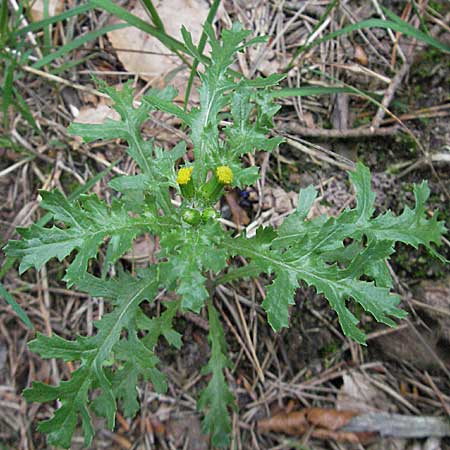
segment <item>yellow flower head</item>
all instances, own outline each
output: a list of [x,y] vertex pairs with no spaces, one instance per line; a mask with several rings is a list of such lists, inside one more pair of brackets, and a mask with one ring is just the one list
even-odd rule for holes
[[220,166],[216,168],[216,174],[219,181],[224,184],[230,184],[233,180],[233,173],[230,167],[228,166]]
[[191,179],[191,175],[193,170],[193,167],[184,167],[179,169],[177,176],[177,180],[176,180],[179,185],[184,185],[188,184]]

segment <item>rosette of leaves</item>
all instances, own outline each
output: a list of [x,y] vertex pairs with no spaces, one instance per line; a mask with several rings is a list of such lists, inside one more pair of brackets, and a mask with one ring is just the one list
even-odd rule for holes
[[[237,53],[262,39],[248,40],[250,33],[235,25],[217,40],[210,25],[205,28],[212,49],[209,59],[199,53],[188,32],[183,30],[185,44],[192,56],[202,63],[199,107],[186,111],[173,102],[175,89],[152,90],[135,107],[131,85],[126,85],[120,92],[100,82],[100,88],[111,97],[121,120],[108,120],[102,125],[72,124],[69,131],[88,142],[99,139],[120,139],[127,142],[129,155],[138,164],[138,174],[114,178],[108,185],[118,193],[110,205],[94,195],[83,196],[77,201],[68,201],[59,191],[41,192],[41,206],[52,214],[52,227],[36,225],[18,230],[23,239],[9,242],[5,250],[7,254],[21,258],[20,273],[32,267],[38,270],[53,258],[69,260],[64,280],[89,294],[109,300],[109,312],[96,322],[95,336],[79,336],[72,340],[38,334],[29,347],[43,357],[73,361],[76,368],[69,379],[54,387],[37,381],[24,393],[27,400],[39,402],[60,401],[54,416],[39,425],[39,430],[49,434],[49,443],[68,448],[77,425],[81,423],[86,446],[90,445],[94,432],[91,420],[93,414],[107,418],[108,427],[113,428],[118,404],[127,418],[135,415],[139,407],[137,386],[140,380],[150,381],[157,391],[164,392],[168,384],[153,349],[160,338],[179,349],[182,344],[181,336],[173,327],[173,319],[179,310],[201,311],[206,303],[209,321],[210,361],[203,371],[209,381],[199,398],[198,407],[204,414],[204,432],[210,433],[213,447],[228,446],[231,423],[227,412],[236,405],[225,380],[225,370],[228,365],[224,330],[211,298],[213,279],[226,269],[221,282],[265,273],[274,275],[262,305],[274,330],[288,326],[288,310],[300,281],[312,286],[325,296],[337,314],[344,334],[364,344],[364,334],[357,326],[358,319],[350,310],[348,302],[357,302],[378,321],[394,327],[393,318],[405,317],[405,312],[398,308],[399,298],[391,292],[392,282],[386,263],[398,241],[414,246],[425,245],[433,254],[445,229],[435,214],[429,219],[424,208],[430,191],[425,183],[415,187],[416,205],[396,217],[390,212],[374,217],[374,195],[370,190],[370,172],[361,164],[349,175],[357,194],[356,208],[346,210],[338,217],[322,217],[306,220],[317,194],[312,187],[300,192],[298,209],[277,229],[260,229],[254,238],[234,237],[224,229],[211,211],[216,199],[205,194],[204,186],[212,181],[217,167],[225,167],[232,186],[242,187],[258,180],[258,167],[244,167],[242,157],[245,153],[272,150],[282,141],[277,137],[268,137],[273,117],[280,107],[272,102],[280,74],[250,81],[229,69]],[[159,149],[141,135],[141,127],[154,109],[177,116],[190,131],[189,142],[181,142],[170,150]],[[161,246],[158,262],[132,275],[119,269],[116,277],[108,278],[109,269],[131,248],[134,238],[148,232],[159,237]],[[143,302],[153,302],[162,288],[178,293],[178,301],[166,303],[164,312],[157,318],[144,314]],[[195,160],[183,177],[183,191],[177,181],[177,165],[182,166],[188,143],[193,148]],[[87,272],[102,246],[106,251],[100,278]],[[245,256],[251,262],[244,268],[228,267],[235,255]],[[172,193],[188,192],[189,196],[177,208],[172,201]]]

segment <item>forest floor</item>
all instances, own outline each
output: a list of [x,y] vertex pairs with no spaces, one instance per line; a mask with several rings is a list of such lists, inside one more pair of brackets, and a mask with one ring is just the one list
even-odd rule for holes
[[[240,408],[233,415],[232,449],[450,449],[450,438],[431,434],[421,439],[404,436],[379,437],[356,444],[322,417],[324,423],[310,424],[297,435],[287,435],[289,414],[316,406],[336,412],[344,410],[395,413],[416,418],[450,416],[450,269],[425,251],[398,245],[389,265],[408,317],[395,330],[376,323],[362,312],[361,326],[368,335],[368,346],[357,345],[342,334],[336,316],[323,297],[310,288],[300,287],[290,313],[290,328],[274,334],[260,306],[267,280],[261,278],[217,287],[214,300],[222,318],[232,366],[226,376]],[[313,47],[296,60],[284,82],[286,86],[344,84],[375,95],[383,108],[360,96],[346,94],[285,98],[276,120],[276,133],[285,137],[285,143],[270,155],[258,152],[254,162],[261,167],[263,178],[258,188],[231,192],[221,201],[220,210],[232,229],[250,229],[260,224],[277,226],[294,209],[298,190],[312,184],[320,188],[321,200],[313,213],[335,215],[356,201],[346,173],[360,160],[371,168],[378,213],[390,209],[396,213],[413,204],[412,184],[427,179],[431,190],[429,213],[436,209],[450,227],[450,56],[392,30],[373,28],[354,31]],[[151,87],[174,82],[182,97],[187,73],[173,56],[166,56],[151,38],[132,32],[103,35],[35,70],[32,64],[47,52],[44,44],[61,45],[113,22],[108,12],[87,11],[54,26],[47,34],[37,30],[26,37],[31,57],[15,69],[14,87],[22,96],[37,126],[14,104],[3,115],[0,127],[0,246],[17,237],[16,228],[28,226],[42,216],[38,190],[58,188],[67,195],[108,166],[113,168],[91,190],[108,201],[112,195],[106,183],[115,175],[135,171],[123,142],[83,143],[65,130],[72,121],[101,122],[110,112],[108,100],[98,95],[92,75],[116,86],[133,79],[137,99]],[[214,25],[218,31],[239,20],[256,35],[270,35],[267,45],[240,55],[235,69],[250,77],[283,71],[297,49],[313,32],[316,38],[361,20],[383,17],[379,2],[416,28],[425,26],[434,37],[450,46],[450,18],[448,1],[291,1],[224,0]],[[196,398],[205,381],[199,370],[208,360],[207,322],[203,315],[178,314],[175,327],[184,337],[181,353],[160,342],[157,353],[170,384],[167,395],[154,394],[150,384],[139,385],[142,409],[133,420],[118,416],[115,431],[108,431],[103,420],[95,421],[96,435],[91,449],[208,449],[208,439],[201,434],[201,418],[196,411]],[[54,383],[65,379],[74,367],[61,361],[43,360],[26,347],[33,334],[18,318],[10,306],[0,300],[0,449],[48,449],[44,435],[36,431],[37,422],[49,417],[55,405],[28,404],[20,394],[34,379]],[[71,337],[96,333],[93,322],[104,309],[103,301],[66,288],[60,262],[52,261],[39,271],[30,270],[19,277],[17,264],[0,272],[0,281],[29,316],[37,331]],[[157,112],[148,120],[142,132],[166,150],[178,143],[179,125]],[[200,0],[164,0],[167,19],[175,34],[182,19],[194,28],[199,19],[186,17],[185,5],[207,12]],[[153,259],[158,244],[149,237],[135,243],[133,251],[121,263],[136,267]],[[286,413],[280,431],[262,432],[255,424],[279,413]],[[450,243],[446,238],[439,251],[450,260]],[[73,441],[72,449],[84,448],[80,430]],[[0,86],[5,86],[7,70],[0,72]],[[124,7],[142,9],[139,4],[121,3]],[[36,0],[34,20],[40,17]],[[0,265],[7,259],[0,249]],[[194,91],[191,106],[199,100]],[[179,11],[173,24],[170,14]],[[14,1],[7,3],[12,15]],[[59,2],[49,0],[57,9]]]

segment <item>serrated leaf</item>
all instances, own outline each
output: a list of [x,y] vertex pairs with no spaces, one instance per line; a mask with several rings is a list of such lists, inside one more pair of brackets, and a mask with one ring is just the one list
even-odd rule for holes
[[223,372],[225,368],[230,365],[226,356],[226,347],[224,333],[218,314],[210,300],[208,306],[208,314],[210,329],[208,337],[211,347],[211,353],[209,363],[203,368],[202,373],[205,374],[211,373],[212,376],[206,388],[202,391],[198,401],[198,408],[205,412],[205,416],[203,422],[203,428],[206,433],[211,434],[211,443],[213,447],[218,447],[223,448],[229,445],[229,440],[231,428],[231,423],[228,411],[229,407],[236,408],[235,400],[226,383]]
[[54,226],[50,228],[34,225],[27,229],[18,229],[23,238],[19,241],[11,240],[4,250],[8,255],[21,257],[20,274],[32,266],[39,270],[46,262],[55,257],[61,261],[75,250],[77,255],[67,270],[65,279],[70,285],[82,278],[86,270],[88,261],[96,256],[99,247],[108,236],[112,238],[108,255],[110,264],[114,263],[119,257],[131,247],[132,241],[137,235],[148,229],[148,220],[130,217],[127,211],[121,203],[115,200],[110,208],[95,195],[81,195],[79,202],[68,202],[59,191],[41,191],[42,201],[41,206],[49,211],[53,216],[55,222],[63,222],[65,229]]
[[289,323],[288,309],[288,305],[294,304],[293,296],[298,286],[296,274],[289,271],[280,271],[277,275],[273,283],[267,288],[266,297],[263,302],[262,305],[267,314],[268,321],[272,328],[277,331],[284,327],[288,327]]
[[[251,258],[253,265],[268,273],[275,272],[275,281],[269,286],[263,306],[267,311],[270,324],[276,331],[288,324],[288,306],[291,302],[296,285],[300,280],[315,287],[318,293],[323,293],[337,314],[344,334],[363,344],[366,336],[357,327],[358,320],[347,307],[347,302],[350,298],[357,302],[378,321],[391,326],[396,325],[390,317],[402,318],[406,313],[398,308],[399,298],[389,292],[391,284],[385,262],[393,251],[395,240],[415,246],[422,244],[429,248],[434,244],[439,244],[444,227],[434,216],[431,220],[426,217],[424,204],[430,192],[425,184],[415,187],[416,207],[412,211],[408,206],[398,218],[389,212],[373,218],[375,196],[370,190],[370,173],[362,164],[358,164],[357,170],[350,175],[357,192],[357,208],[345,210],[337,219],[321,217],[308,221],[304,220],[316,196],[311,188],[300,193],[298,209],[282,225],[277,236],[269,243],[270,233],[266,232],[255,239],[244,239],[231,240],[225,245],[234,252]],[[354,243],[348,250],[344,245],[345,238],[354,239]],[[362,276],[373,278],[372,282],[361,280]],[[363,236],[367,237],[367,243],[363,245]]]
[[280,137],[271,138],[267,137],[269,129],[261,124],[254,124],[251,119],[251,115],[257,105],[253,101],[253,94],[252,90],[242,87],[239,84],[231,97],[231,114],[233,121],[232,125],[225,128],[225,132],[227,136],[228,140],[227,144],[232,152],[237,156],[257,150],[273,151],[284,139]]
[[[239,158],[244,153],[259,150],[271,151],[284,140],[279,137],[268,137],[269,128],[273,125],[271,119],[278,109],[268,95],[256,94],[257,90],[277,85],[286,76],[274,74],[266,78],[259,78],[255,80],[242,80],[237,84],[229,72],[229,67],[232,63],[236,52],[265,39],[259,38],[245,42],[250,33],[236,23],[231,30],[223,30],[221,40],[217,39],[210,24],[206,24],[204,30],[209,38],[211,49],[211,56],[209,60],[199,54],[187,30],[182,29],[182,35],[189,53],[204,64],[206,68],[204,72],[199,74],[202,84],[199,90],[200,100],[200,108],[194,108],[188,113],[169,100],[157,98],[151,93],[144,97],[144,101],[155,108],[178,117],[191,128],[191,138],[194,147],[195,161],[195,169],[192,175],[195,184],[199,189],[206,180],[208,171],[220,165],[227,165],[233,168],[235,186],[243,186],[255,181],[255,172],[241,172],[241,162]],[[222,143],[219,134],[219,126],[224,115],[222,111],[231,102],[233,124],[225,129],[228,139],[226,146]]]
[[212,222],[198,228],[189,226],[165,233],[161,236],[161,245],[172,250],[165,255],[169,258],[166,273],[166,285],[175,285],[176,292],[181,296],[181,308],[199,312],[209,295],[205,286],[206,278],[203,274],[206,270],[219,271],[226,266],[227,251],[219,246],[223,235],[218,223]]
[[[150,269],[143,272],[138,280],[124,274],[118,279],[107,282],[88,275],[78,286],[92,295],[105,295],[112,298],[116,308],[95,324],[99,332],[94,336],[86,338],[79,337],[74,341],[69,341],[55,335],[50,337],[39,334],[30,344],[31,349],[41,354],[44,359],[58,357],[68,361],[80,361],[80,366],[72,375],[71,380],[62,382],[57,386],[50,386],[40,382],[33,382],[32,387],[23,391],[27,401],[48,401],[60,399],[61,405],[52,418],[41,423],[38,430],[49,434],[49,443],[66,448],[70,447],[72,437],[80,416],[85,436],[85,445],[89,446],[93,436],[93,431],[88,410],[89,404],[88,394],[93,385],[100,387],[102,391],[102,410],[106,418],[110,429],[114,427],[116,407],[116,394],[121,398],[123,394],[120,388],[114,392],[109,378],[105,371],[104,363],[111,357],[112,350],[119,342],[122,329],[133,329],[133,325],[140,303],[144,300],[152,300],[156,294],[159,282],[155,270]],[[136,348],[126,351],[127,342],[122,344],[121,358],[126,359],[126,355],[132,353],[134,358],[144,357],[141,351],[133,352]],[[147,358],[144,366],[153,368],[157,360]],[[132,408],[129,403],[126,408]]]
[[[173,88],[150,91],[136,107],[131,81],[120,92],[99,81],[100,88],[112,98],[121,119],[100,125],[73,124],[70,130],[90,141],[97,139],[121,139],[127,141],[129,154],[139,166],[137,175],[113,179],[109,186],[119,191],[120,201],[113,201],[110,208],[94,196],[83,196],[79,203],[66,201],[59,193],[43,193],[43,205],[55,219],[52,229],[37,224],[21,232],[25,239],[9,243],[8,253],[23,257],[21,271],[33,266],[38,268],[54,256],[60,259],[76,252],[65,279],[93,296],[111,299],[111,311],[96,323],[97,333],[92,337],[78,337],[74,340],[39,335],[29,346],[44,357],[77,362],[72,378],[57,386],[35,383],[26,393],[27,398],[36,401],[59,401],[59,407],[53,417],[40,425],[40,430],[49,433],[50,444],[70,446],[71,437],[80,420],[87,447],[94,433],[90,417],[92,413],[106,417],[109,427],[113,427],[117,399],[126,416],[134,416],[139,408],[137,382],[148,379],[159,393],[168,388],[165,376],[158,368],[154,349],[161,335],[178,349],[182,344],[181,336],[173,327],[173,320],[179,307],[199,312],[209,296],[205,281],[227,267],[227,257],[240,254],[251,260],[248,265],[227,273],[222,280],[268,273],[273,281],[267,288],[263,305],[271,325],[276,331],[288,325],[290,305],[299,282],[304,282],[323,294],[337,314],[344,333],[361,343],[366,339],[348,302],[356,301],[379,322],[394,326],[393,318],[406,314],[398,308],[399,298],[390,293],[391,277],[386,264],[397,240],[414,246],[423,245],[434,255],[445,228],[435,215],[429,220],[424,206],[430,192],[426,184],[415,187],[416,205],[414,209],[406,208],[398,218],[390,212],[374,217],[374,194],[370,191],[370,171],[360,163],[350,177],[356,189],[357,207],[345,210],[338,218],[323,216],[306,221],[317,193],[313,187],[300,191],[298,208],[278,230],[258,228],[255,238],[231,238],[208,210],[223,188],[212,175],[219,166],[229,166],[234,177],[230,185],[240,187],[258,180],[258,166],[242,168],[242,154],[259,150],[272,151],[282,140],[270,136],[274,116],[281,106],[273,102],[274,98],[299,93],[299,89],[270,90],[282,80],[283,74],[248,81],[230,68],[238,51],[268,38],[247,39],[251,33],[236,23],[231,30],[223,30],[221,39],[217,39],[209,19],[204,28],[212,49],[210,59],[201,54],[203,42],[196,48],[187,30],[182,30],[185,46],[108,1],[92,0],[125,17],[126,21],[150,32],[177,51],[186,52],[195,58],[193,74],[198,60],[204,66],[198,74],[201,80],[199,108],[183,109],[173,102],[176,92]],[[202,391],[198,404],[205,414],[202,428],[211,435],[212,446],[228,446],[231,427],[228,410],[236,404],[226,384],[224,372],[229,363],[226,357],[225,337],[217,312],[209,301],[211,359],[202,372],[210,377],[207,387]],[[177,182],[176,166],[187,150],[183,141],[170,151],[155,148],[153,141],[141,137],[141,128],[154,108],[175,115],[190,128],[190,141],[194,154],[192,181],[188,189],[182,189]],[[117,279],[106,280],[107,269],[126,251],[137,233],[155,233],[161,247],[158,266],[139,271],[136,277],[121,272]],[[160,287],[174,291],[181,296],[180,301],[165,303],[166,308],[160,317],[147,317],[138,306],[144,300],[152,300]],[[101,279],[85,273],[89,260],[97,255],[98,247],[109,239]],[[306,86],[301,93],[324,93],[348,88]],[[175,192],[183,197],[181,207],[173,207],[171,195]],[[202,188],[209,179],[214,193]],[[188,221],[187,210],[198,220]],[[26,62],[27,52],[23,52],[22,60]],[[97,398],[91,400],[92,390]]]
[[160,336],[164,336],[168,343],[180,350],[182,343],[181,335],[173,329],[172,322],[180,306],[180,302],[174,301],[175,302],[165,303],[166,309],[159,317],[149,318],[142,313],[137,316],[137,325],[139,329],[148,331],[148,333],[144,339],[145,344],[148,348],[153,349],[157,343]]
[[[134,99],[132,83],[130,82],[126,83],[120,91],[108,86],[106,83],[97,80],[101,91],[109,95],[114,102],[113,107],[120,115],[121,120],[115,120],[107,119],[104,124],[89,124],[73,123],[69,126],[68,130],[71,134],[81,136],[87,143],[97,139],[125,139],[129,145],[128,152],[133,159],[137,162],[144,174],[152,174],[152,167],[153,147],[152,143],[143,139],[140,130],[142,125],[148,118],[149,112],[155,108],[148,102],[143,101],[139,107],[134,107]],[[170,100],[176,95],[176,92],[171,86],[161,91],[152,90],[152,97],[163,102]]]

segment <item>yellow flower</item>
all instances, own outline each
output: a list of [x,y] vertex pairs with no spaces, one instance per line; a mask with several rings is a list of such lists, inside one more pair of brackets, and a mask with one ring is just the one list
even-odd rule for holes
[[191,175],[193,170],[193,167],[184,167],[179,169],[177,176],[177,180],[176,180],[179,185],[184,185],[188,184],[191,179]]
[[216,174],[219,181],[224,184],[230,184],[233,180],[233,173],[230,167],[228,166],[220,166],[216,168]]

